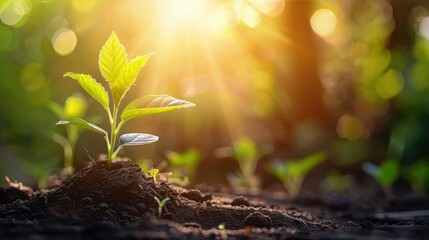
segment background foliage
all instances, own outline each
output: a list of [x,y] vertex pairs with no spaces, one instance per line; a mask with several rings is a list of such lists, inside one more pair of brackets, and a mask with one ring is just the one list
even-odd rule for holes
[[[429,118],[429,3],[422,0],[318,0],[310,1],[288,0],[212,0],[208,1],[178,0],[119,1],[81,0],[0,0],[0,175],[34,184],[64,166],[64,150],[49,137],[53,133],[65,135],[64,129],[54,125],[59,119],[49,106],[52,101],[62,106],[69,95],[79,90],[77,85],[61,76],[68,71],[90,74],[97,79],[102,79],[97,63],[99,49],[112,31],[116,32],[132,57],[149,52],[155,52],[126,101],[145,94],[168,94],[197,103],[197,107],[172,114],[168,113],[133,122],[123,130],[138,132],[149,131],[161,137],[158,144],[128,150],[121,154],[132,159],[150,159],[155,166],[167,161],[167,151],[183,152],[194,147],[202,155],[192,182],[226,183],[225,175],[239,168],[231,153],[225,154],[225,147],[232,147],[236,140],[246,136],[257,145],[261,154],[255,173],[261,177],[262,188],[280,183],[265,170],[273,159],[301,159],[319,151],[326,152],[326,159],[318,168],[317,174],[309,172],[310,179],[322,182],[316,191],[346,190],[338,181],[365,186],[378,179],[361,167],[368,162],[383,169],[384,162],[394,162],[398,165],[392,185],[394,189],[424,193],[428,190]],[[83,167],[88,158],[85,149],[94,157],[107,152],[102,142],[93,133],[83,132],[76,145],[75,167]],[[88,116],[102,115],[102,109],[86,96]],[[108,123],[105,118],[99,125],[106,127]]]

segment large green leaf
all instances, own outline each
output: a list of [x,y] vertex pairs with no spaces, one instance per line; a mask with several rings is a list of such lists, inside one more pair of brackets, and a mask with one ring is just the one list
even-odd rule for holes
[[62,125],[69,124],[77,126],[85,129],[90,130],[97,133],[107,136],[107,132],[103,129],[93,124],[89,123],[82,119],[78,118],[74,118],[69,121],[60,121],[55,124],[58,125]]
[[121,71],[123,67],[127,64],[127,57],[124,46],[120,42],[114,31],[101,49],[99,57],[99,67],[102,74],[105,79],[111,84],[113,83]]
[[124,65],[124,66],[116,78],[111,84],[111,88],[114,101],[117,106],[125,94],[130,88],[135,81],[141,69],[146,63],[149,58],[152,54],[152,53],[143,56],[139,56],[134,59],[128,63]]
[[89,75],[82,74],[78,74],[69,72],[64,74],[65,78],[66,76],[78,81],[79,83],[89,95],[99,102],[108,112],[109,110],[109,103],[108,94],[105,90],[104,87]]
[[128,104],[122,113],[121,116],[122,121],[124,122],[137,117],[149,115],[173,110],[177,109],[190,107],[195,106],[195,104],[184,100],[179,99],[166,95],[149,95],[140,98]]

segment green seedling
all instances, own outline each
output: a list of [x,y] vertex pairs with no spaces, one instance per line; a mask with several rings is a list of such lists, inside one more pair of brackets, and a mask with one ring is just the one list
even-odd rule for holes
[[398,162],[394,160],[389,159],[385,160],[378,166],[370,162],[366,162],[362,165],[362,169],[371,176],[380,184],[384,191],[387,197],[392,197],[393,195],[392,190],[392,186],[399,176],[400,171],[400,167]]
[[407,178],[410,183],[412,187],[414,192],[417,193],[423,194],[427,192],[429,185],[429,163],[427,159],[420,159],[407,168],[406,171],[405,177]]
[[179,179],[184,181],[182,182],[188,183],[194,181],[195,175],[197,168],[198,164],[201,159],[201,155],[199,151],[195,148],[191,148],[181,153],[170,151],[166,153],[167,158],[170,164],[172,173],[172,177]]
[[[73,164],[74,160],[74,155],[77,141],[81,132],[77,126],[71,125],[67,125],[65,129],[66,129],[66,133],[65,138],[63,135],[53,132],[50,134],[50,138],[57,143],[62,146],[64,153],[64,172],[67,176],[73,174],[74,170]],[[67,98],[63,106],[62,106],[57,103],[52,101],[48,103],[48,107],[61,119],[69,120],[75,118],[80,118],[84,116],[87,108],[87,101],[80,93],[76,93],[71,96]]]
[[63,121],[59,121],[57,125],[71,124],[86,129],[90,130],[102,135],[105,139],[107,147],[109,165],[114,160],[121,149],[127,146],[143,145],[155,142],[160,138],[151,134],[139,133],[127,133],[119,137],[119,146],[116,148],[117,138],[120,130],[124,123],[134,118],[173,110],[195,106],[193,103],[183,100],[177,99],[167,95],[150,95],[139,98],[129,103],[120,114],[119,110],[121,103],[125,95],[134,83],[140,71],[144,66],[152,53],[137,57],[128,62],[125,49],[114,32],[113,32],[101,50],[99,57],[99,67],[102,75],[109,84],[113,105],[109,104],[109,96],[104,87],[89,75],[69,72],[64,75],[77,81],[85,91],[99,103],[107,113],[110,125],[110,133],[99,127],[80,118],[74,118],[70,120]]
[[284,160],[278,159],[273,161],[269,166],[268,171],[280,180],[287,190],[291,198],[297,198],[301,190],[303,181],[306,175],[313,169],[325,160],[326,156],[324,152],[319,152],[297,160]]
[[320,182],[319,187],[326,192],[343,192],[349,189],[350,189],[354,182],[354,180],[353,176],[346,174],[341,174],[337,172],[332,172]]
[[155,196],[154,198],[158,204],[158,219],[161,219],[163,209],[166,204],[170,199],[168,197],[163,199],[162,201],[157,197]]
[[[259,178],[255,173],[258,161],[261,155],[261,154],[256,145],[252,140],[246,137],[241,137],[233,143],[232,150],[232,155],[238,162],[241,173],[241,183],[247,187],[254,188],[258,188],[260,184]],[[240,177],[236,177],[236,179],[240,179]]]
[[157,178],[159,171],[160,170],[155,168],[154,169],[150,169],[147,171],[148,175],[150,175],[151,178],[152,176],[155,186],[157,183]]
[[24,170],[25,171],[29,173],[37,179],[37,185],[40,189],[48,187],[47,186],[48,180],[51,175],[51,174],[56,167],[56,161],[52,160],[45,161],[38,163],[27,161],[21,161],[21,165]]

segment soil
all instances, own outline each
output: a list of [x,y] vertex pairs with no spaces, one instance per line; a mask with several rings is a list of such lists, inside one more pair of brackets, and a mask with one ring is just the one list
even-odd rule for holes
[[[15,182],[0,188],[0,239],[193,239],[349,239],[363,238],[378,239],[383,238],[426,239],[429,234],[429,199],[422,197],[395,199],[376,206],[358,206],[342,196],[326,196],[322,198],[303,198],[296,201],[288,201],[284,195],[271,193],[245,194],[213,192],[205,193],[195,189],[186,189],[170,185],[163,180],[156,183],[142,172],[137,164],[130,161],[117,161],[109,166],[106,161],[98,161],[91,166],[81,170],[59,186],[52,189],[35,192]],[[159,209],[155,197],[161,200],[169,198],[158,219]]]

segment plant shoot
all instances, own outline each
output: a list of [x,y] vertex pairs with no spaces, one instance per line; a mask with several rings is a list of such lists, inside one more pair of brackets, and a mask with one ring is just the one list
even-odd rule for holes
[[80,118],[76,118],[66,121],[59,121],[57,125],[71,124],[97,133],[103,135],[107,146],[109,164],[114,160],[121,149],[127,146],[143,145],[155,142],[160,138],[151,134],[141,133],[130,133],[124,134],[119,137],[119,146],[116,148],[117,140],[120,130],[124,123],[134,118],[173,110],[195,106],[193,103],[183,100],[177,99],[167,95],[150,95],[139,98],[131,102],[120,112],[120,106],[125,95],[135,82],[138,75],[152,54],[152,53],[137,57],[129,61],[125,49],[114,32],[113,32],[100,51],[99,60],[99,67],[102,75],[109,84],[112,104],[110,105],[109,96],[104,87],[90,75],[68,72],[63,75],[69,77],[77,81],[85,91],[99,103],[107,113],[110,125],[110,133],[99,127]]

